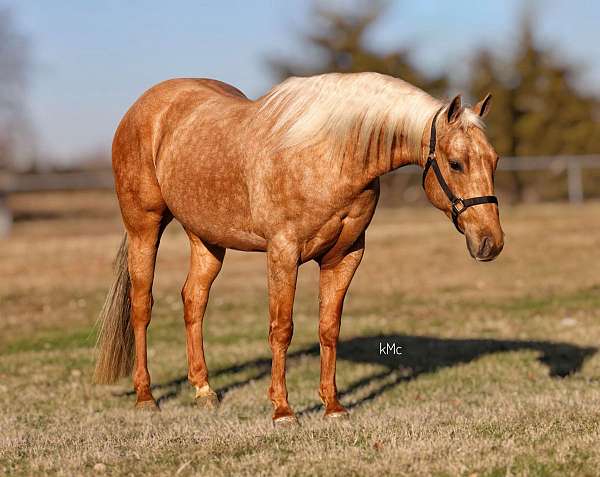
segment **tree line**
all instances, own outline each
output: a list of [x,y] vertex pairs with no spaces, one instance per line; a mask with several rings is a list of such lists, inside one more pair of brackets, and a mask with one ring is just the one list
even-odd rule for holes
[[[329,72],[350,72],[373,71],[401,78],[438,97],[446,97],[462,91],[473,104],[490,91],[493,96],[493,106],[486,121],[488,136],[500,156],[517,156],[526,160],[526,156],[600,154],[600,98],[578,87],[578,70],[535,39],[535,12],[525,11],[517,28],[518,34],[514,49],[508,55],[487,47],[474,47],[468,66],[468,73],[463,84],[455,84],[452,71],[433,74],[420,68],[414,60],[411,47],[401,45],[389,51],[377,51],[368,46],[367,35],[378,28],[378,22],[386,12],[386,3],[369,2],[367,8],[352,13],[333,10],[316,6],[313,11],[314,30],[304,33],[306,45],[319,50],[318,60],[309,64],[296,63],[287,59],[269,59],[269,65],[279,81],[291,75],[304,76]],[[16,29],[11,11],[0,8],[0,172],[15,162],[15,158],[35,142],[26,113],[26,87],[30,66],[28,38]],[[526,199],[533,194],[533,198],[559,198],[565,195],[565,180],[555,173],[510,172],[497,175],[497,185],[516,200]],[[417,184],[414,177],[394,175],[384,181],[384,186],[407,199],[406,192]],[[586,194],[600,196],[600,171],[588,171],[584,177]]]
[[[452,72],[431,74],[421,70],[413,60],[410,48],[401,46],[391,51],[383,52],[369,48],[366,38],[377,26],[386,9],[384,4],[376,3],[374,7],[352,13],[335,11],[320,7],[314,9],[313,22],[320,27],[304,35],[305,44],[320,51],[317,63],[305,64],[279,59],[270,59],[269,64],[278,79],[331,72],[350,72],[373,71],[401,78],[438,97],[443,97],[461,91],[474,103],[489,92],[493,94],[493,106],[486,121],[488,137],[501,156],[543,156],[591,154],[600,153],[600,100],[577,86],[578,69],[570,65],[535,39],[535,12],[524,11],[518,27],[518,36],[514,50],[507,55],[487,47],[475,47],[468,66],[467,82],[458,86],[452,83]],[[498,175],[499,187],[507,189],[515,200],[522,200],[529,187],[540,180],[539,174],[519,172]],[[564,194],[562,183],[551,179],[540,195],[549,196]],[[588,189],[600,194],[600,181],[597,177],[586,177]],[[398,188],[407,178],[394,177],[394,188]]]

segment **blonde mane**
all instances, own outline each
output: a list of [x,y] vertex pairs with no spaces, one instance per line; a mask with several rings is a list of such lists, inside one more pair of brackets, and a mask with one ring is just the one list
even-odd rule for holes
[[[371,138],[382,138],[383,146],[380,150],[387,160],[391,156],[394,137],[404,137],[416,163],[421,161],[421,142],[425,128],[435,113],[444,103],[403,80],[375,73],[364,73],[348,74],[333,73],[302,78],[296,77],[290,78],[274,88],[265,97],[258,113],[276,117],[271,131],[276,139],[274,147],[306,147],[327,139],[332,146],[332,155],[343,154],[348,145],[348,137],[359,138],[355,149],[358,157],[365,158]],[[461,116],[464,127],[470,124],[482,128],[483,124],[478,116],[467,109]]]

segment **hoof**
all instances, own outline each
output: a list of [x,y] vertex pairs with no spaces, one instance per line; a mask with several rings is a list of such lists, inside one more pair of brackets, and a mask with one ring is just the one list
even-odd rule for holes
[[273,420],[273,424],[274,428],[279,429],[283,429],[299,427],[299,423],[297,418],[293,414],[288,416],[284,416],[274,419]]
[[331,422],[343,422],[348,421],[350,417],[348,412],[346,411],[335,411],[337,412],[332,412],[324,415],[325,419]]
[[219,400],[217,394],[212,391],[204,395],[198,396],[195,398],[197,406],[202,409],[206,410],[213,411],[217,409],[219,405]]
[[160,409],[157,404],[156,401],[152,400],[147,400],[149,401],[142,401],[136,402],[135,407],[136,410],[141,411],[152,412],[156,412],[160,411]]
[[195,398],[197,406],[202,409],[214,411],[218,407],[219,401],[217,394],[212,390],[208,384],[206,384],[200,387],[196,386],[196,391]]

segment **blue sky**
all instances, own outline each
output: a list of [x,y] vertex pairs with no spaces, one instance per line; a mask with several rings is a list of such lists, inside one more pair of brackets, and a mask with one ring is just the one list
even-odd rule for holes
[[[266,57],[276,56],[301,60],[313,58],[316,53],[304,48],[300,33],[311,29],[311,2],[304,0],[173,1],[109,0],[100,2],[67,0],[53,2],[45,0],[0,0],[0,7],[7,6],[13,11],[18,28],[31,37],[34,63],[29,99],[29,109],[37,136],[37,149],[40,156],[54,162],[70,162],[87,153],[108,150],[114,130],[121,116],[135,99],[152,84],[171,77],[192,76],[216,78],[234,84],[251,97],[257,97],[270,88],[275,80],[266,65]],[[482,44],[507,53],[514,44],[517,22],[525,2],[515,0],[493,1],[475,0],[405,1],[392,2],[389,10],[369,39],[372,46],[384,50],[398,45],[413,46],[415,63],[429,71],[449,70],[455,78],[464,77],[470,52]],[[600,95],[600,2],[546,0],[538,2],[538,38],[575,65],[582,66],[581,84]],[[345,9],[353,2],[340,0],[323,3]]]

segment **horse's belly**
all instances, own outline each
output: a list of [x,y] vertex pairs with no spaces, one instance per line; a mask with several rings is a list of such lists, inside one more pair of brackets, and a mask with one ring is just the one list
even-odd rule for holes
[[187,214],[174,214],[175,218],[184,226],[186,230],[192,233],[198,237],[205,243],[213,244],[225,248],[243,251],[266,251],[267,247],[267,241],[262,237],[250,231],[246,231],[231,224],[215,220],[208,214],[195,217],[188,216]]
[[253,231],[253,224],[244,185],[240,177],[231,170],[225,171],[223,165],[216,163],[204,168],[198,161],[187,167],[180,167],[176,164],[158,171],[158,178],[164,200],[175,218],[190,232],[198,236],[202,241],[227,248],[245,251],[265,251],[267,246],[265,238]]

